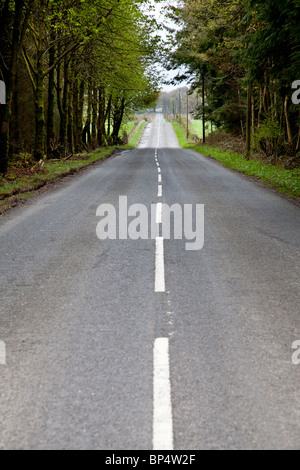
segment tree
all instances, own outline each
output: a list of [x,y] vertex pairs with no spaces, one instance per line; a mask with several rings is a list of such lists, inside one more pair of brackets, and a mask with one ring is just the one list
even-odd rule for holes
[[16,78],[18,61],[28,19],[32,9],[33,1],[17,0],[13,2],[6,0],[1,5],[0,15],[1,31],[0,36],[1,48],[0,77],[4,82],[6,86],[6,104],[0,104],[0,173],[5,173],[7,170],[9,154],[9,130],[11,117],[13,96]]
[[[194,88],[201,88],[201,77],[205,76],[207,105],[205,111],[210,120],[232,134],[241,133],[246,139],[246,156],[250,155],[251,145],[256,132],[263,123],[278,122],[280,128],[284,130],[285,140],[284,145],[286,154],[295,156],[299,149],[299,112],[291,102],[291,84],[299,72],[300,16],[300,4],[294,0],[283,0],[277,3],[270,0],[231,0],[187,0],[180,3],[180,7],[171,9],[171,16],[182,26],[176,33],[177,47],[170,55],[169,60],[170,67],[185,66]],[[282,147],[276,150],[273,144],[274,158],[282,152]],[[273,136],[275,125],[270,132]]]
[[[102,145],[110,141],[110,135],[113,131],[113,140],[117,140],[116,132],[120,129],[119,122],[131,109],[134,102],[138,102],[143,94],[147,96],[157,88],[157,81],[149,71],[150,64],[157,59],[156,47],[159,41],[153,34],[155,25],[140,6],[147,5],[148,1],[138,2],[130,0],[68,0],[64,2],[57,0],[34,0],[12,1],[6,0],[0,10],[4,26],[3,37],[8,37],[1,55],[2,62],[1,73],[8,85],[8,97],[12,95],[11,91],[16,75],[27,71],[27,83],[31,84],[33,99],[27,101],[28,117],[34,112],[34,132],[33,155],[36,162],[47,155],[66,155],[82,149],[83,145]],[[1,120],[7,124],[1,126],[8,131],[1,133],[1,145],[5,150],[5,154],[1,152],[1,167],[3,173],[7,169],[9,141],[12,149],[18,136],[17,128],[9,137],[8,132],[12,101],[8,98],[8,107],[1,107]],[[14,109],[16,113],[22,102],[22,96],[15,96]],[[10,63],[11,73],[6,72]],[[18,59],[20,66],[16,67]]]

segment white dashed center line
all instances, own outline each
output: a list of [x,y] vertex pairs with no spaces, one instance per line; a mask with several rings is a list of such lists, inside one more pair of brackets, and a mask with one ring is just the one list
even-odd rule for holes
[[[153,357],[154,364],[153,375],[153,450],[173,450],[173,423],[172,416],[171,393],[169,355],[169,338],[160,337],[155,340],[154,346]],[[166,291],[165,283],[164,248],[164,237],[156,236],[155,261],[155,293],[163,293]],[[157,148],[155,151],[155,158],[158,174],[158,189],[157,198],[162,198],[162,177],[160,165],[158,158],[158,151],[160,136],[160,127],[158,127],[158,135]],[[158,227],[158,234],[160,226],[162,223],[162,202],[156,203],[156,223]]]
[[164,241],[163,237],[156,237],[156,242],[155,263],[155,292],[165,292],[165,279],[164,258]]
[[153,426],[153,450],[173,450],[173,431],[172,416],[171,393],[170,379],[169,360],[169,338],[156,338],[154,345],[154,351],[153,355],[154,365],[153,392],[154,399]]

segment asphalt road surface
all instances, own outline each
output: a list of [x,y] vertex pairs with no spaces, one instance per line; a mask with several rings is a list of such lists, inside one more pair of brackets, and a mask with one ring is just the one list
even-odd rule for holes
[[[0,220],[1,305],[0,310],[0,449],[103,449],[107,450],[292,449],[300,449],[300,294],[300,208],[272,191],[196,153],[179,148],[172,127],[158,114],[155,122],[147,127],[138,149],[120,153],[76,176],[70,177]],[[193,228],[201,240],[201,223],[197,228],[196,207],[204,208],[204,245],[199,249],[187,250],[187,233],[181,238],[172,229],[169,238],[161,233],[161,203],[180,206],[183,218],[188,205],[193,208]],[[146,237],[147,226],[134,210],[146,208],[151,218],[151,205],[155,210],[155,225],[160,231]],[[142,230],[145,238],[124,237],[124,203],[126,195],[132,234]],[[99,238],[101,227],[116,237],[106,240]]]

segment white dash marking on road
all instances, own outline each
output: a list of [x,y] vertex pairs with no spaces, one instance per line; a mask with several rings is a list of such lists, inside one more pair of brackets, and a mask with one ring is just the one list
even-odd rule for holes
[[171,392],[170,376],[169,355],[169,338],[156,338],[154,345],[153,359],[154,361],[153,386],[153,397],[154,401],[153,406],[153,450],[173,450],[173,428],[172,415]]
[[162,185],[159,185],[158,188],[158,193],[157,197],[162,197]]
[[165,292],[165,278],[164,257],[164,241],[163,237],[156,237],[156,241],[155,262],[155,292]]
[[157,202],[156,209],[156,222],[157,224],[161,224],[162,222],[162,204],[160,201],[158,204]]
[[158,173],[161,173],[161,169],[159,167],[158,169]]
[[158,176],[158,183],[161,183],[162,181],[162,177],[160,173]]

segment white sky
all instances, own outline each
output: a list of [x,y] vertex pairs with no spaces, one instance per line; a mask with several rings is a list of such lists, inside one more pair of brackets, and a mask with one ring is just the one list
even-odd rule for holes
[[[169,5],[175,5],[178,3],[176,0],[172,0],[159,2],[155,2],[154,0],[150,0],[150,4],[155,5],[155,15],[156,19],[159,24],[164,24],[171,27],[177,27],[170,20],[165,17],[163,9]],[[175,85],[168,85],[162,84],[162,91],[166,92],[174,90],[176,88],[187,85],[184,81]],[[165,69],[161,69],[162,73],[168,80],[174,78],[178,74],[179,70],[171,71],[166,71]],[[163,39],[168,37],[166,31],[161,31],[160,33]]]

